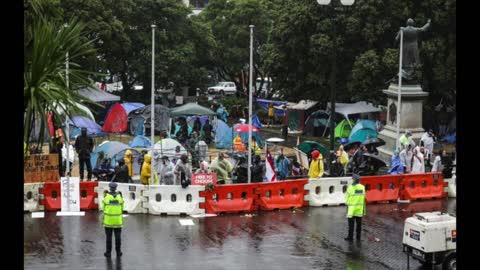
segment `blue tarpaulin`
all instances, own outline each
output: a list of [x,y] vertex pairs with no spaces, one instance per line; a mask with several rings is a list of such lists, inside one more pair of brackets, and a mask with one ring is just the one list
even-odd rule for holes
[[149,148],[151,147],[151,143],[150,139],[144,136],[140,135],[137,136],[136,135],[132,141],[130,141],[129,146],[133,148]]
[[136,127],[135,134],[136,136],[143,135],[144,135],[145,130],[144,125],[144,119],[142,118],[138,118],[138,123]]
[[[268,112],[268,107],[270,103],[274,103],[274,107],[276,107],[284,105],[286,106],[287,102],[283,101],[277,101],[262,99],[256,99],[257,104],[261,106],[262,109],[266,112]],[[275,108],[275,116],[279,117],[283,117],[285,112],[286,111],[282,110]]]
[[72,139],[81,134],[81,128],[87,128],[87,134],[94,137],[99,136],[103,136],[102,127],[90,119],[86,117],[82,116],[75,116],[69,120],[70,129],[69,131],[69,135],[70,139]]
[[232,127],[230,127],[223,121],[219,119],[217,119],[217,125],[215,131],[215,144],[217,149],[227,149],[232,148],[233,136],[233,132]]
[[260,129],[262,126],[261,122],[260,121],[260,120],[256,114],[253,114],[252,117],[252,125]]
[[129,102],[127,103],[122,103],[121,105],[125,110],[127,115],[131,112],[137,109],[139,109],[144,107],[146,106],[142,103]]
[[442,138],[442,141],[449,143],[455,143],[456,141],[456,132],[451,134],[450,134]]

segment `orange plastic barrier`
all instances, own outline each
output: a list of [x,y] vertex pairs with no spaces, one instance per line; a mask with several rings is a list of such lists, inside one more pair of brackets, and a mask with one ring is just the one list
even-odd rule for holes
[[205,202],[199,205],[200,209],[205,209],[206,213],[213,214],[231,213],[248,212],[256,211],[255,198],[255,188],[259,185],[255,183],[249,184],[240,184],[218,185],[211,191],[200,191],[200,197],[205,197]]
[[447,197],[447,193],[443,191],[445,187],[449,184],[445,182],[441,173],[436,171],[435,173],[415,174],[404,174],[402,178],[401,183],[400,198],[403,200],[433,199],[439,198],[443,198]]
[[259,183],[255,191],[258,196],[256,204],[258,204],[260,210],[271,210],[280,209],[299,208],[304,205],[304,195],[308,195],[308,191],[305,190],[304,187],[308,182],[307,178],[300,180],[289,180],[274,182],[263,183]]
[[379,176],[364,176],[360,179],[361,184],[365,186],[366,194],[366,203],[381,202],[395,202],[399,199],[400,185],[400,181],[403,175],[383,175]]
[[82,181],[84,182],[80,182],[80,209],[83,210],[98,209],[98,205],[95,201],[95,198],[97,198],[97,193],[93,190],[98,186],[98,182],[94,181],[92,182],[88,181]]
[[44,194],[44,198],[43,201],[40,201],[40,204],[43,204],[46,211],[57,211],[61,210],[61,198],[60,183],[58,182],[45,182],[43,188],[40,189],[40,194]]
[[[45,182],[43,189],[40,190],[40,193],[44,195],[44,199],[39,202],[42,206],[43,204],[46,211],[61,211],[61,193],[60,182]],[[80,182],[80,206],[81,210],[98,209],[98,205],[95,201],[97,194],[94,190],[95,187],[98,186],[98,182],[88,182]]]

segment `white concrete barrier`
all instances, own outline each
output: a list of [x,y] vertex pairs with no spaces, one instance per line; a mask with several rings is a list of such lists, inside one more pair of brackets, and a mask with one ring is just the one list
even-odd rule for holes
[[166,214],[167,215],[179,215],[204,214],[206,209],[200,209],[199,204],[205,202],[205,198],[199,196],[200,191],[204,191],[206,186],[196,185],[191,185],[186,188],[183,188],[179,185],[150,185],[148,191],[145,192],[147,198],[148,208],[148,213],[156,215]]
[[[142,184],[137,184],[117,183],[117,192],[121,193],[124,200],[124,211],[131,213],[147,213],[147,209],[146,200],[145,194],[149,187]],[[98,186],[95,191],[97,192],[98,196],[97,201],[99,206],[99,210],[103,210],[101,203],[104,197],[105,192],[109,191],[108,184],[111,182],[98,182]]]
[[455,174],[451,177],[453,178],[445,179],[443,180],[448,183],[448,187],[445,187],[445,192],[449,193],[448,194],[448,197],[456,198],[456,176]]
[[43,194],[40,194],[40,188],[43,188],[44,183],[24,183],[24,211],[33,212],[40,211],[44,211],[44,205],[40,205],[40,200],[44,200]]
[[345,205],[345,193],[348,187],[353,181],[351,177],[331,177],[327,178],[309,179],[309,182],[305,186],[305,190],[309,190],[309,194],[304,196],[304,200],[308,201],[310,206],[326,206]]

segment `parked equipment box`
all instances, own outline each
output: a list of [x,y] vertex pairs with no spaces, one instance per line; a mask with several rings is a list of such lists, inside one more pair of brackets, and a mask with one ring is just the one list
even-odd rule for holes
[[423,263],[438,264],[444,262],[448,264],[456,265],[455,253],[456,251],[456,217],[450,215],[445,213],[435,212],[427,212],[425,213],[418,213],[411,217],[406,219],[404,229],[403,239],[404,251],[416,259]]

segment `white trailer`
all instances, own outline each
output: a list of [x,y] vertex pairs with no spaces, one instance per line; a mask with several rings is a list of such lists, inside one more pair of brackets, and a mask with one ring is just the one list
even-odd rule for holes
[[407,253],[407,261],[410,256],[419,261],[425,265],[431,265],[433,270],[436,264],[442,264],[444,269],[456,269],[456,217],[450,215],[446,213],[436,212],[416,213],[413,217],[406,219],[404,228],[403,241],[403,251]]

